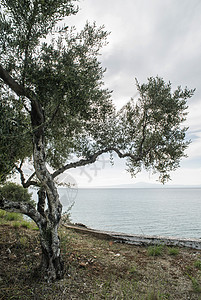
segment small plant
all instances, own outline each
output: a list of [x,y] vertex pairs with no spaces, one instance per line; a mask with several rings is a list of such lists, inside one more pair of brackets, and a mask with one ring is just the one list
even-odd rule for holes
[[168,254],[171,255],[178,255],[179,253],[179,249],[175,247],[172,247],[168,248]]
[[75,203],[75,201],[74,201],[63,214],[62,217],[62,224],[72,224],[71,215],[71,211]]
[[148,255],[151,256],[158,256],[162,255],[163,247],[164,249],[163,245],[154,245],[156,246],[152,246],[148,247]]
[[197,269],[201,270],[201,260],[196,260],[194,263],[194,265]]
[[192,277],[191,278],[193,290],[197,293],[201,293],[201,287],[196,278]]
[[187,274],[190,279],[191,279],[192,285],[194,292],[199,293],[201,293],[201,287],[197,279],[194,277],[190,275],[189,274],[188,272]]

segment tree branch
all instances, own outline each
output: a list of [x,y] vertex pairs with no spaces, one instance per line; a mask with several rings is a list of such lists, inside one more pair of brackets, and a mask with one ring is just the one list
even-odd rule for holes
[[22,162],[20,165],[20,167],[19,167],[15,165],[16,170],[19,172],[22,186],[25,188],[27,188],[32,185],[35,186],[39,186],[37,182],[38,181],[32,181],[32,179],[35,175],[36,174],[35,172],[31,175],[27,181],[25,179],[24,174],[21,168],[22,166]]
[[46,126],[52,123],[57,114],[58,113],[61,102],[62,101],[60,101],[57,106],[56,109],[55,109],[53,114],[52,115],[51,119],[47,122]]
[[4,68],[0,65],[0,76],[7,85],[19,96],[26,96],[26,93],[24,88],[14,80]]
[[32,107],[42,121],[42,125],[40,124],[42,127],[44,119],[41,110],[41,106],[35,94],[32,90],[24,88],[22,85],[18,84],[0,64],[0,78],[2,78],[5,84],[6,84],[19,96],[24,96],[28,98],[31,101]]
[[102,150],[98,151],[92,155],[92,156],[87,159],[82,159],[76,162],[70,163],[60,168],[52,174],[53,179],[65,171],[69,169],[83,166],[94,163],[97,160],[98,156],[102,155],[103,153],[112,152],[110,151],[116,152],[119,157],[120,158],[124,158],[128,157],[135,161],[137,161],[141,160],[141,156],[137,156],[133,155],[130,153],[123,153],[118,149],[114,147],[109,147]]
[[139,153],[142,153],[143,146],[145,139],[145,132],[147,125],[147,113],[146,111],[144,112],[143,121],[142,135],[142,139],[139,147]]
[[39,186],[38,182],[36,181],[32,181],[32,179],[36,174],[36,172],[34,172],[28,179],[26,183],[26,187],[29,187],[30,185]]
[[24,174],[21,168],[22,167],[22,163],[23,163],[22,161],[19,167],[15,165],[16,170],[19,172],[22,186],[24,187],[25,183],[25,179]]
[[41,215],[34,207],[34,206],[28,203],[24,202],[18,202],[10,201],[6,199],[2,196],[0,196],[0,209],[2,209],[11,212],[15,212],[24,214],[28,216],[38,224],[39,224],[44,221]]

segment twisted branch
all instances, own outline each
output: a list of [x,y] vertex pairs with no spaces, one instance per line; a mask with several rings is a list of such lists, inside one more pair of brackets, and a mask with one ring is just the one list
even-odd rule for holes
[[54,178],[56,177],[65,171],[69,169],[83,166],[94,163],[97,160],[98,156],[102,155],[104,153],[110,152],[112,151],[116,153],[119,157],[120,158],[124,158],[128,157],[137,162],[137,161],[141,160],[141,156],[137,156],[133,155],[130,153],[123,153],[118,149],[114,147],[108,147],[106,148],[98,151],[88,158],[79,160],[80,161],[70,163],[63,166],[53,173],[52,176]]

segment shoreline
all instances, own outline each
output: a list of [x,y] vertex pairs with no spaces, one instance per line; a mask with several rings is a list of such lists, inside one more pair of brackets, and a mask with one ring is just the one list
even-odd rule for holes
[[72,225],[62,224],[62,226],[66,227],[66,228],[74,230],[77,232],[85,234],[90,234],[96,237],[104,239],[108,239],[113,240],[116,242],[129,244],[141,246],[158,245],[162,244],[163,245],[170,246],[185,247],[198,250],[201,250],[201,239],[191,238],[168,237],[163,236],[151,235],[146,235],[130,234],[118,232],[107,231],[103,231],[90,228],[89,228],[82,224],[78,224]]

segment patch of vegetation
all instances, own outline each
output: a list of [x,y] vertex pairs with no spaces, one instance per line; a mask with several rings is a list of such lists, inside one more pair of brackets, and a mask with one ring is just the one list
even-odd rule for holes
[[5,221],[22,221],[23,219],[23,215],[18,213],[8,212],[1,210],[0,211],[0,218],[4,220]]
[[16,229],[20,228],[20,227],[28,229],[36,230],[37,231],[39,230],[35,223],[34,222],[30,220],[26,220],[24,219],[22,214],[17,213],[13,213],[7,212],[3,210],[0,210],[0,223],[1,225],[5,224],[10,225]]
[[149,257],[150,256],[158,256],[162,255],[164,248],[164,246],[162,245],[156,245],[152,246],[149,246],[147,252]]
[[[160,248],[162,255],[158,255],[157,260],[147,255],[148,248],[144,247],[115,243],[111,241],[96,238],[88,234],[82,234],[66,228],[62,226],[60,229],[61,247],[62,255],[66,268],[66,273],[63,280],[50,284],[46,284],[40,280],[40,261],[41,253],[38,232],[20,225],[17,229],[13,226],[21,221],[12,221],[0,227],[0,299],[42,299],[47,300],[59,299],[63,300],[70,299],[87,299],[100,300],[104,299],[131,300],[156,300],[179,299],[183,300],[190,299],[198,300],[200,296],[200,272],[194,261],[199,259],[201,252],[189,249],[181,248],[180,251],[179,263],[175,256],[169,255],[168,250],[165,246],[154,246],[154,256],[158,253],[156,249]],[[192,266],[188,268],[188,273],[191,277],[187,276],[187,271],[186,266]]]
[[196,260],[194,263],[194,265],[197,269],[201,270],[201,260]]
[[21,227],[28,229],[32,229],[33,227],[33,222],[27,221],[22,221],[21,223]]
[[201,293],[201,286],[196,278],[192,277],[191,278],[193,290],[197,293]]
[[[197,278],[200,278],[200,273],[196,273],[192,266],[187,266],[186,268],[187,272],[186,270],[186,275],[190,278],[192,286],[193,291],[198,294],[200,294],[201,292],[201,284],[199,279]],[[200,300],[200,297],[199,298]]]
[[4,218],[4,217],[6,213],[5,211],[0,209],[0,218]]
[[16,221],[12,223],[12,226],[16,229],[20,228],[21,224],[22,223]]
[[162,294],[159,292],[155,291],[151,291],[150,293],[149,291],[145,299],[146,300],[160,300],[171,299],[169,294]]
[[27,189],[23,188],[22,186],[15,183],[9,182],[0,187],[0,196],[6,198],[4,199],[9,199],[9,201],[18,202],[26,202],[31,204],[35,207],[35,203],[32,199],[32,193],[29,193]]
[[179,253],[179,249],[175,247],[168,247],[168,254],[171,255],[178,255]]

